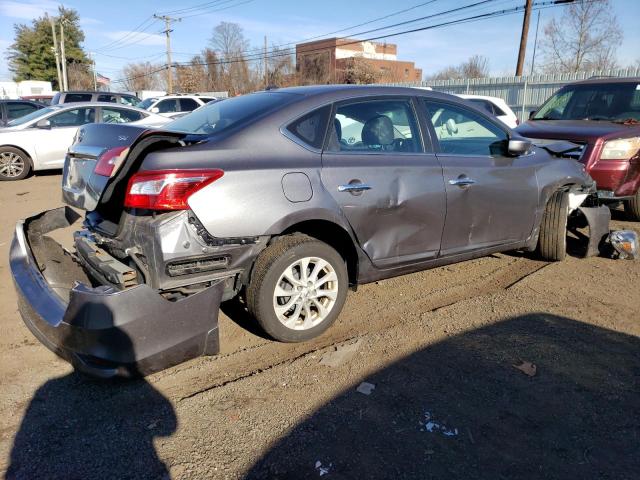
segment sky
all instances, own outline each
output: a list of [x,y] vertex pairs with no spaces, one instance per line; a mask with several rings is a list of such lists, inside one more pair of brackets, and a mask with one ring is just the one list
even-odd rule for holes
[[[475,3],[481,0],[403,0],[392,2],[388,0],[324,0],[320,2],[299,0],[184,0],[180,2],[165,0],[112,0],[108,3],[85,0],[58,1],[50,0],[0,0],[0,81],[12,79],[5,60],[7,47],[13,42],[13,24],[28,23],[47,12],[55,14],[60,3],[78,11],[85,36],[84,48],[88,52],[95,52],[97,72],[112,79],[122,78],[122,68],[127,62],[146,61],[161,64],[166,63],[164,23],[153,20],[152,15],[198,6],[199,10],[188,10],[172,14],[182,20],[173,24],[171,38],[174,61],[186,61],[208,45],[213,28],[221,21],[239,23],[252,47],[263,46],[265,34],[269,44],[288,44],[315,37],[345,36],[426,16]],[[398,45],[398,59],[412,61],[428,75],[451,65],[459,64],[475,54],[487,56],[492,75],[514,75],[523,15],[520,13],[458,25],[441,27],[393,37],[384,40]],[[614,12],[624,32],[624,39],[618,50],[618,61],[624,66],[635,64],[640,58],[640,28],[640,0],[612,0]],[[522,6],[526,0],[487,0],[481,4],[459,13],[410,23],[403,26],[363,35],[359,38],[442,23],[453,19]],[[565,7],[541,9],[539,41],[543,35],[544,26],[554,15],[559,16]],[[530,29],[527,61],[531,61],[537,16],[534,11]],[[388,15],[387,18],[353,28],[348,28]],[[405,9],[411,10],[399,14],[395,13]],[[337,34],[327,35],[338,30]]]

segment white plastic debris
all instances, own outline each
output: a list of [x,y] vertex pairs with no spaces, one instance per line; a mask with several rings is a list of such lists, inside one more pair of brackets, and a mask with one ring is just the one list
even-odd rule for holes
[[322,462],[318,460],[315,464],[315,468],[318,472],[320,477],[321,477],[330,473],[330,468],[332,467],[332,463],[331,463],[327,466],[322,466]]
[[365,395],[370,395],[375,388],[375,385],[367,382],[362,382],[356,389],[356,391]]
[[424,421],[419,421],[420,427],[421,425],[420,431],[426,431],[430,433],[439,433],[445,436],[449,437],[458,435],[458,428],[450,428],[443,424],[433,421],[432,417],[430,412],[426,411],[424,414]]

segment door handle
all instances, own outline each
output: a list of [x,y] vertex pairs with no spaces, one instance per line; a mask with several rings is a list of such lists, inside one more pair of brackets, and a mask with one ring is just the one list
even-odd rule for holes
[[344,185],[339,185],[338,188],[338,192],[350,192],[352,193],[357,192],[361,192],[363,191],[372,189],[372,186],[367,184],[357,183],[352,183]]
[[449,184],[452,185],[458,186],[464,188],[464,187],[468,187],[478,182],[472,179],[465,176],[461,176],[463,177],[457,177],[459,178],[449,180]]

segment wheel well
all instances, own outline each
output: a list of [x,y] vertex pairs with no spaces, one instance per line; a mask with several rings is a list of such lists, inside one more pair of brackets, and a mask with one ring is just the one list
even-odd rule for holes
[[30,164],[31,168],[33,168],[33,161],[29,153],[22,148],[14,145],[6,144],[0,146],[0,150],[5,147],[9,147],[18,150],[23,153],[26,157]]
[[352,239],[346,230],[337,224],[324,220],[311,220],[298,223],[286,229],[282,234],[302,233],[326,243],[336,250],[346,261],[350,285],[356,285],[358,273],[358,255]]

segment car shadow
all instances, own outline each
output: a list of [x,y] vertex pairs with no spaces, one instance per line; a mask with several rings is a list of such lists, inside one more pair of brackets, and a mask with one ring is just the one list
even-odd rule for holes
[[240,294],[232,299],[228,300],[220,305],[220,310],[223,313],[240,328],[258,337],[268,340],[273,340],[260,326],[257,321],[249,312]]
[[[80,373],[73,373],[48,381],[38,389],[31,400],[15,437],[5,478],[9,480],[54,479],[169,479],[168,469],[155,452],[154,442],[157,438],[170,436],[177,428],[176,415],[170,402],[143,378],[132,380],[97,380]],[[133,349],[133,343],[122,330],[120,340],[123,349]],[[138,376],[135,369],[129,368],[130,375]]]
[[[547,314],[532,314],[513,318],[487,327],[463,333],[427,347],[361,379],[376,386],[369,396],[355,391],[357,383],[316,410],[267,451],[245,475],[250,479],[296,479],[326,477],[341,479],[556,479],[637,478],[640,466],[640,342],[638,338],[566,318]],[[523,361],[535,363],[537,370],[533,377],[513,367]]]

